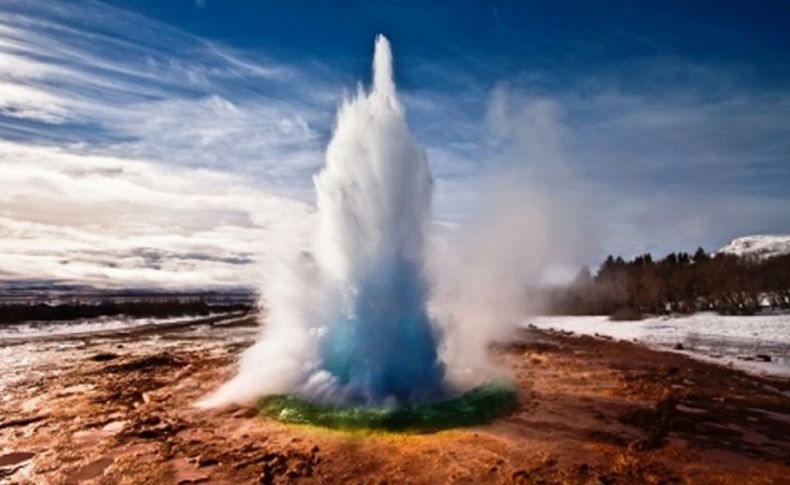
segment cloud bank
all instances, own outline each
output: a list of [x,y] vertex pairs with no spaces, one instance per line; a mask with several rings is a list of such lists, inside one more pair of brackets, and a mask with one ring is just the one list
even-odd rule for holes
[[187,169],[131,159],[75,153],[56,148],[36,147],[9,142],[0,142],[0,171],[3,175],[0,197],[0,279],[23,279],[40,278],[93,284],[98,286],[179,287],[210,287],[251,285],[262,278],[262,274],[282,247],[297,248],[304,243],[305,231],[312,217],[312,209],[302,202],[264,192],[239,177],[203,169]]

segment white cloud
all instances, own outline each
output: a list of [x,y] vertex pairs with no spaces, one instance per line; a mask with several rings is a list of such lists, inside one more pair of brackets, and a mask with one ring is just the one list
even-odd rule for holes
[[264,192],[235,176],[210,171],[168,167],[146,161],[77,153],[57,148],[0,141],[0,270],[0,279],[50,279],[91,283],[106,286],[180,286],[255,285],[260,272],[283,247],[298,248],[304,243],[313,210],[303,203]]

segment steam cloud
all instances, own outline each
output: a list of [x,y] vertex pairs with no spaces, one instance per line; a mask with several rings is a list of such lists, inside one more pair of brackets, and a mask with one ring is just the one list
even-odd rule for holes
[[530,209],[543,205],[538,193],[498,181],[492,192],[498,195],[480,220],[461,234],[462,242],[449,246],[431,246],[430,265],[425,264],[432,189],[425,152],[416,142],[406,125],[404,110],[397,97],[392,74],[392,57],[388,40],[381,35],[376,39],[373,88],[368,94],[360,87],[355,97],[344,102],[339,111],[336,130],[327,151],[325,168],[314,179],[317,196],[318,226],[310,252],[290,256],[265,282],[266,325],[258,342],[244,353],[238,375],[199,405],[206,406],[251,402],[263,395],[289,393],[320,402],[354,404],[409,403],[435,399],[478,386],[500,374],[489,361],[487,351],[490,342],[506,338],[529,306],[524,293],[526,281],[534,281],[545,266],[546,256],[558,248],[547,239],[553,232],[544,212]]

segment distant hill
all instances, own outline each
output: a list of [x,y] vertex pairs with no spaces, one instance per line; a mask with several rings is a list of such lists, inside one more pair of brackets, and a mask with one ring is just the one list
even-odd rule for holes
[[790,254],[790,235],[753,235],[736,238],[727,245],[718,250],[716,253],[729,254],[741,257],[762,259],[762,260],[778,256]]
[[26,280],[28,281],[0,281],[0,324],[18,323],[28,321],[71,320],[122,315],[135,318],[152,317],[160,318],[191,315],[207,315],[214,313],[243,311],[248,312],[255,308],[257,294],[250,288],[233,288],[204,290],[198,289],[168,290],[139,288],[113,289],[98,288],[87,285],[72,285],[55,282]]

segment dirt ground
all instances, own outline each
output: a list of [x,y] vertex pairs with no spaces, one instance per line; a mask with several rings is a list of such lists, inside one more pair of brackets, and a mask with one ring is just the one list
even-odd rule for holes
[[291,483],[573,483],[618,484],[647,483],[790,483],[790,382],[756,377],[723,367],[701,363],[675,353],[651,351],[630,343],[523,330],[519,341],[493,350],[518,383],[521,403],[516,413],[485,426],[423,434],[353,433],[284,424],[256,416],[255,410],[242,408],[203,411],[192,404],[233,374],[237,356],[255,337],[254,327],[216,327],[118,337],[13,347],[5,352],[23,359],[7,369],[0,399],[0,483],[151,483]]

